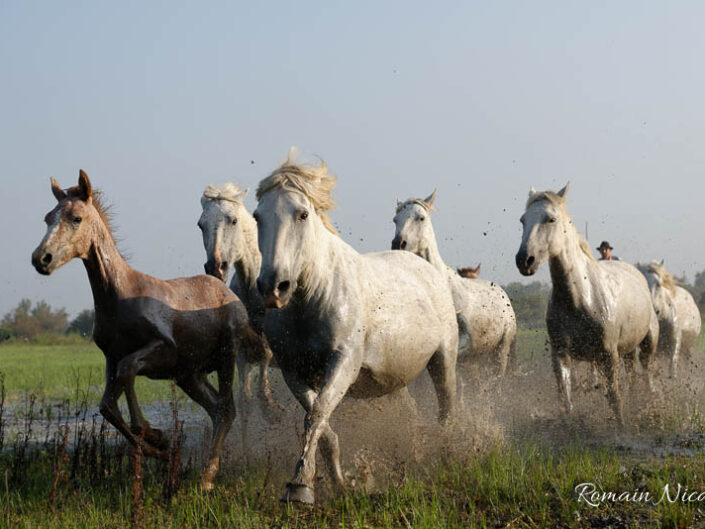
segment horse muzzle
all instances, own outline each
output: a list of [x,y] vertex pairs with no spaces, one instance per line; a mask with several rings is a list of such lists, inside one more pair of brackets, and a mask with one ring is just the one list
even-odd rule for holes
[[537,270],[536,260],[534,256],[528,256],[526,252],[519,251],[516,256],[516,265],[520,273],[525,276],[530,276],[534,274]]
[[398,236],[393,239],[391,246],[391,250],[402,250],[406,249],[407,243],[407,241]]
[[225,261],[220,261],[208,260],[204,265],[205,274],[213,276],[224,282],[226,282],[228,276],[229,268],[229,263]]
[[46,252],[42,252],[38,249],[33,252],[31,259],[31,262],[37,272],[43,275],[50,275],[54,268],[52,265],[54,261],[52,253]]
[[257,282],[258,290],[263,297],[266,308],[273,309],[279,309],[284,307],[289,303],[292,294],[295,289],[295,285],[289,280],[265,282],[258,278]]

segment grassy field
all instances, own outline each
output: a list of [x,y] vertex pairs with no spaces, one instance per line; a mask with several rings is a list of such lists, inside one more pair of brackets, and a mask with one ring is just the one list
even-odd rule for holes
[[[331,494],[325,480],[320,483],[321,501],[314,508],[292,508],[277,501],[293,465],[225,465],[214,492],[204,493],[197,489],[198,462],[185,462],[176,479],[164,462],[145,461],[141,480],[126,445],[115,441],[95,424],[84,426],[77,444],[66,447],[61,440],[61,431],[52,439],[23,439],[22,434],[4,439],[5,447],[0,456],[0,527],[14,528],[193,527],[494,527],[680,527],[705,526],[705,501],[659,501],[667,484],[672,498],[678,484],[696,492],[705,491],[705,470],[703,428],[681,420],[672,422],[683,429],[685,450],[663,453],[620,447],[618,442],[599,447],[581,438],[580,431],[567,443],[549,444],[515,436],[483,447],[419,462],[402,461],[391,484],[368,494],[354,487],[345,494]],[[43,401],[79,400],[75,392],[89,388],[84,400],[96,405],[103,387],[103,355],[92,343],[57,345],[8,344],[0,346],[0,372],[4,373],[7,396],[6,409],[25,402],[30,393]],[[605,491],[649,491],[652,502],[603,502],[594,507],[579,499],[575,486],[590,481]],[[546,336],[544,331],[520,331],[517,358],[523,367],[547,362]],[[170,401],[171,384],[140,379],[137,392],[143,402]],[[701,336],[697,349],[700,355],[705,349],[705,339]],[[652,438],[653,432],[641,431],[637,434]],[[175,478],[181,486],[168,488]],[[661,426],[656,435],[667,435]],[[549,429],[560,423],[548,422]]]
[[[105,360],[103,354],[93,342],[76,339],[72,344],[51,345],[14,342],[0,345],[0,372],[5,373],[5,386],[8,400],[13,403],[23,399],[30,393],[35,394],[38,399],[48,401],[59,401],[75,399],[77,388],[86,392],[89,400],[97,403],[102,395],[105,379]],[[171,384],[167,381],[153,381],[139,376],[136,381],[136,389],[141,401],[148,403],[158,400],[168,400],[171,395]]]

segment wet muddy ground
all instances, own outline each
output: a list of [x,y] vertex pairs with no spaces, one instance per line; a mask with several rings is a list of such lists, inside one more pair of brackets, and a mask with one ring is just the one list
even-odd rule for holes
[[[629,386],[624,372],[620,381],[623,389],[626,428],[618,429],[608,405],[603,380],[593,380],[589,364],[578,365],[573,396],[574,411],[569,418],[564,415],[559,404],[555,380],[547,354],[538,354],[522,363],[501,382],[471,373],[464,376],[463,399],[457,422],[450,428],[444,429],[437,425],[435,395],[429,377],[423,373],[407,391],[372,400],[344,399],[330,422],[339,435],[344,469],[353,485],[372,491],[398,479],[411,468],[421,468],[430,461],[473,453],[500,442],[531,444],[560,449],[576,446],[598,449],[607,448],[632,459],[700,454],[705,447],[704,385],[703,366],[693,361],[682,369],[680,379],[668,379],[665,360],[659,360],[654,367],[655,393],[650,393],[638,372]],[[282,406],[282,411],[270,412],[253,400],[247,412],[240,410],[230,433],[223,465],[223,472],[240,472],[243,468],[266,465],[285,480],[292,473],[302,445],[303,412],[284,384],[279,373],[273,369],[272,378],[275,398]],[[9,447],[16,436],[30,434],[33,443],[40,444],[55,435],[60,426],[68,425],[73,432],[95,428],[102,420],[95,406],[78,407],[74,404],[41,404],[30,410],[27,401],[4,409],[5,446]],[[183,428],[185,455],[201,461],[209,444],[210,422],[205,413],[183,395],[177,400],[178,418]],[[171,433],[174,424],[171,402],[143,406],[146,416],[153,426]],[[29,433],[27,417],[30,411],[34,414]],[[109,436],[119,442],[119,436],[110,428]],[[321,477],[325,475],[323,462],[319,459]]]

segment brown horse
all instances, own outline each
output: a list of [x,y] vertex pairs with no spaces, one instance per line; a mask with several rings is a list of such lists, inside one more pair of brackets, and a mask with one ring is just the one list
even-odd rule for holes
[[[95,309],[94,340],[106,356],[106,386],[100,405],[100,412],[135,446],[144,436],[144,454],[165,458],[167,442],[160,430],[151,428],[141,412],[134,389],[134,378],[139,374],[154,379],[171,379],[207,412],[213,422],[213,437],[209,460],[201,478],[202,487],[212,489],[224,440],[236,415],[232,391],[236,350],[240,347],[257,347],[259,343],[249,324],[246,309],[234,293],[221,281],[206,275],[164,281],[138,272],[129,266],[118,250],[99,193],[93,190],[87,174],[80,170],[77,186],[64,190],[51,178],[52,192],[59,203],[46,215],[47,233],[32,255],[32,263],[40,274],[48,275],[73,258],[80,258],[84,263],[93,293]],[[127,425],[118,407],[118,400],[123,392],[126,396],[131,422]],[[207,380],[207,373],[217,372],[218,389]]]
[[459,268],[457,269],[457,273],[462,277],[470,279],[476,279],[480,275],[481,267],[481,262],[474,269],[473,267]]

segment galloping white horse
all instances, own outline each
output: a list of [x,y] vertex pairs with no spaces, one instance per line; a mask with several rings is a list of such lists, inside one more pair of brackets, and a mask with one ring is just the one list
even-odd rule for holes
[[402,202],[398,201],[394,221],[396,227],[395,236],[392,242],[392,249],[407,250],[421,257],[433,265],[450,285],[457,315],[460,338],[458,360],[464,361],[488,358],[496,362],[498,379],[504,376],[511,348],[514,347],[517,327],[515,314],[508,296],[500,286],[492,282],[480,279],[469,279],[462,277],[445,264],[439,252],[430,215],[436,195],[435,191],[425,199],[412,198]]
[[335,181],[323,162],[319,165],[297,165],[289,159],[258,185],[257,196],[259,203],[255,212],[262,263],[258,284],[268,307],[280,309],[267,314],[265,331],[287,384],[306,411],[304,446],[292,480],[287,486],[283,500],[313,503],[316,458],[319,439],[334,482],[341,487],[344,483],[339,458],[338,438],[329,425],[329,417],[346,394],[362,398],[377,397],[405,387],[425,368],[429,371],[438,396],[440,420],[444,421],[454,413],[456,393],[455,367],[457,354],[458,331],[451,292],[443,278],[431,265],[406,252],[383,252],[360,255],[337,235],[326,212],[334,207],[330,193]]
[[548,260],[553,287],[547,313],[547,327],[551,344],[553,365],[558,384],[567,412],[571,412],[570,376],[571,358],[594,362],[607,379],[609,401],[619,424],[623,425],[622,403],[618,385],[619,356],[623,356],[631,372],[637,347],[641,349],[640,358],[651,390],[651,377],[648,366],[658,340],[658,322],[645,279],[636,268],[621,261],[595,261],[587,242],[579,236],[566,207],[567,185],[556,193],[551,191],[537,192],[532,188],[521,221],[523,228],[522,242],[516,257],[516,265],[523,276],[533,275],[544,261]]
[[700,312],[692,296],[687,290],[676,284],[675,280],[665,267],[663,262],[652,261],[648,264],[637,264],[637,268],[644,274],[650,289],[654,308],[658,317],[660,329],[659,333],[658,352],[670,355],[670,375],[675,377],[681,352],[689,358],[693,347],[701,329],[701,317]]
[[257,243],[257,230],[255,221],[244,205],[247,190],[243,190],[234,184],[228,183],[221,187],[210,185],[206,187],[201,198],[202,212],[198,222],[207,256],[207,260],[204,266],[206,273],[227,282],[231,266],[236,270],[229,286],[245,305],[252,326],[259,336],[262,347],[255,349],[251,348],[239,350],[236,358],[239,379],[238,396],[238,404],[242,426],[243,443],[247,442],[247,427],[251,394],[251,379],[253,363],[259,363],[260,370],[259,391],[261,402],[265,403],[270,411],[278,408],[271,395],[268,370],[273,355],[264,335],[264,325],[265,311],[264,300],[257,289],[256,282],[260,269],[261,257]]

